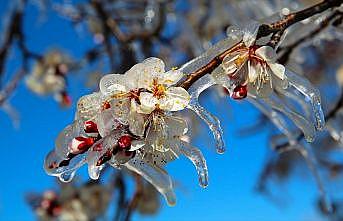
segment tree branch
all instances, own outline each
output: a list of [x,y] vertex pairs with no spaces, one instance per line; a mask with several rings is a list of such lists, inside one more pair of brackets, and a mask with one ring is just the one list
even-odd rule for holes
[[226,50],[212,59],[211,61],[202,67],[192,73],[188,74],[186,79],[182,82],[177,85],[184,88],[187,90],[195,81],[196,81],[208,73],[210,73],[221,64],[224,58],[229,54],[234,51],[239,49],[244,45],[243,42],[239,42],[230,48]]
[[25,75],[26,72],[23,70],[19,70],[21,71],[18,71],[9,83],[8,82],[4,89],[0,91],[0,106],[7,100],[12,93],[17,87],[17,86],[21,80]]
[[297,12],[292,13],[286,16],[282,19],[276,22],[269,24],[262,24],[259,28],[257,35],[257,39],[273,34],[280,31],[283,31],[292,25],[296,23],[306,19],[324,11],[328,9],[340,6],[343,2],[343,0],[325,0],[313,6]]
[[[283,33],[287,28],[296,23],[331,8],[340,6],[343,2],[343,0],[327,0],[313,6],[298,12],[292,13],[287,16],[279,21],[269,24],[262,24],[259,28],[257,36],[257,39],[266,36],[270,34],[274,34],[270,43],[271,46],[275,46],[281,38]],[[192,84],[203,76],[211,72],[221,64],[223,60],[227,55],[243,46],[243,42],[240,42],[228,49],[223,52],[219,55],[215,57],[208,63],[202,67],[192,73],[188,74],[185,80],[179,83],[178,86],[188,89]]]
[[331,21],[333,21],[333,23],[342,19],[343,17],[343,12],[339,11],[335,11],[329,16],[319,24],[319,26],[308,34],[309,35],[304,36],[293,43],[289,45],[278,49],[277,52],[283,53],[282,54],[282,56],[277,60],[282,64],[286,64],[289,59],[290,54],[292,53],[295,48],[304,42],[314,37],[330,25]]

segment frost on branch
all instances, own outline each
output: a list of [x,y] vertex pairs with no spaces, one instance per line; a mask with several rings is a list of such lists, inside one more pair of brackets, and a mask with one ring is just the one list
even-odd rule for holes
[[200,185],[206,187],[208,183],[207,165],[201,151],[179,138],[188,132],[188,126],[183,118],[178,117],[175,113],[186,108],[190,102],[190,96],[184,88],[174,86],[183,76],[182,71],[173,69],[167,72],[164,71],[164,64],[159,58],[149,58],[140,63],[135,65],[123,75],[115,74],[105,75],[100,82],[100,91],[80,98],[74,123],[66,127],[57,138],[54,150],[49,153],[45,161],[45,168],[48,174],[59,177],[63,181],[70,181],[78,168],[87,162],[89,175],[93,179],[98,179],[101,171],[107,163],[116,168],[126,168],[139,174],[156,187],[159,192],[163,194],[169,204],[173,205],[176,201],[171,179],[163,168],[167,163],[175,159],[180,155],[184,155],[193,162],[198,172]]

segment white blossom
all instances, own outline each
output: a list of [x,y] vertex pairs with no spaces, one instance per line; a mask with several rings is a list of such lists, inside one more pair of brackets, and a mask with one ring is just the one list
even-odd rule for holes
[[135,65],[123,75],[115,74],[107,75],[102,78],[100,82],[100,90],[104,95],[121,96],[131,96],[138,99],[140,103],[137,110],[138,113],[148,114],[156,109],[160,109],[164,111],[178,111],[184,109],[187,105],[190,98],[188,93],[184,88],[171,86],[178,82],[183,76],[182,72],[175,69],[165,72],[165,66],[162,60],[155,58],[149,58],[140,63]]

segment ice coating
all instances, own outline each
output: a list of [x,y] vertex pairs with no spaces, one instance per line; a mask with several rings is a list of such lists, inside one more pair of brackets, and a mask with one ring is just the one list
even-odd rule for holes
[[137,157],[124,164],[123,166],[137,173],[143,177],[155,187],[165,198],[170,206],[172,206],[176,204],[176,198],[175,194],[173,190],[173,186],[172,181],[169,175],[163,170],[153,165],[148,164],[142,160]]
[[310,102],[312,106],[312,111],[314,115],[315,125],[316,129],[321,130],[324,128],[325,122],[324,115],[321,106],[321,100],[319,91],[305,78],[300,76],[289,70],[286,70],[286,75],[290,85],[292,86],[305,96]]
[[341,107],[338,112],[336,112],[335,116],[327,122],[326,127],[332,138],[337,141],[341,144],[343,144],[343,110]]
[[[285,68],[270,56],[258,56],[257,50],[276,54],[274,49],[265,45],[255,45],[258,24],[253,23],[244,29],[233,27],[228,30],[228,38],[216,44],[201,55],[185,64],[179,69],[173,69],[167,72],[164,71],[165,66],[163,61],[157,58],[149,58],[140,63],[135,65],[124,75],[114,74],[104,76],[100,82],[100,91],[80,98],[76,116],[76,121],[62,132],[57,139],[55,151],[48,155],[45,164],[45,168],[49,174],[60,177],[62,181],[70,181],[79,167],[88,162],[89,176],[93,179],[98,179],[101,171],[107,162],[115,168],[125,167],[141,175],[156,187],[171,205],[175,204],[175,196],[171,179],[163,169],[165,165],[181,154],[187,157],[194,165],[197,171],[200,185],[205,188],[208,184],[208,169],[203,155],[199,149],[179,139],[189,131],[187,125],[183,126],[182,118],[175,120],[174,112],[182,110],[186,107],[196,113],[209,127],[214,136],[217,152],[222,154],[225,150],[222,128],[219,119],[201,106],[198,99],[201,93],[213,85],[220,85],[226,88],[232,98],[241,99],[246,97],[248,92],[249,101],[262,111],[286,136],[292,148],[298,140],[287,121],[288,117],[303,133],[307,141],[313,141],[317,129],[322,129],[324,125],[324,118],[321,106],[319,93],[307,80],[289,71],[284,76]],[[180,80],[213,60],[215,64],[209,68],[213,73],[200,73],[202,77],[190,86],[188,90],[180,87]],[[96,126],[97,130],[87,134],[84,130],[84,123],[91,120]],[[124,132],[128,137],[128,144],[118,151],[118,140]],[[93,145],[81,148],[85,141],[81,139],[88,139]],[[233,96],[233,92],[237,92],[236,88],[243,89],[238,91],[242,96]],[[310,168],[314,168],[314,159],[308,162]],[[308,153],[304,151],[303,156],[308,158]],[[318,184],[322,192],[324,192],[322,185]],[[298,112],[297,105],[303,109]],[[254,57],[255,64],[250,66]],[[232,63],[238,66],[232,69]],[[225,51],[226,56],[220,55]],[[232,50],[227,50],[236,45]],[[222,58],[223,62],[219,64]]]
[[240,39],[234,39],[229,37],[221,41],[220,41],[208,49],[204,53],[192,60],[188,62],[181,66],[179,70],[185,74],[189,74],[195,71],[209,62],[219,54],[230,48],[234,45],[240,42]]
[[308,142],[312,142],[314,139],[316,130],[313,124],[307,120],[302,116],[296,112],[292,110],[277,97],[273,96],[272,98],[265,98],[264,101],[269,104],[272,108],[284,114],[293,121],[296,126],[301,129],[304,134],[305,138]]
[[104,164],[100,164],[99,161],[102,158],[106,157],[106,154],[109,154],[108,158],[112,158],[112,152],[114,145],[116,145],[118,139],[120,135],[120,133],[116,134],[111,134],[101,139],[94,144],[89,151],[88,156],[87,154],[88,172],[90,177],[95,180],[99,178],[100,173],[104,166]]
[[86,156],[85,154],[79,155],[69,161],[68,165],[56,167],[55,165],[62,164],[60,163],[64,161],[67,159],[62,158],[57,155],[55,151],[51,151],[47,156],[44,162],[44,168],[46,172],[50,175],[59,177],[59,179],[63,182],[70,182],[74,175],[75,175],[75,171],[80,167],[86,163]]
[[89,120],[94,118],[97,114],[101,108],[101,97],[100,93],[96,92],[91,94],[83,96],[78,100],[77,107],[77,111],[75,117],[75,119],[83,121]]
[[198,173],[199,181],[200,186],[203,187],[203,188],[208,186],[208,171],[206,161],[203,155],[199,149],[192,146],[188,143],[183,141],[181,141],[180,150],[180,152],[193,162],[194,166],[195,166]]
[[288,127],[286,122],[285,121],[283,116],[278,112],[274,110],[269,106],[264,103],[263,101],[248,97],[249,102],[251,103],[261,111],[264,115],[268,117],[271,121],[283,134],[287,136],[288,140],[292,141],[295,140],[295,137],[293,132],[291,128]]
[[212,76],[210,75],[205,75],[196,82],[190,87],[189,92],[191,96],[191,99],[189,104],[187,108],[195,112],[208,126],[212,132],[215,139],[217,153],[224,153],[225,151],[225,146],[223,136],[223,132],[221,127],[220,122],[217,117],[216,117],[201,106],[198,100],[200,94],[206,89],[215,84],[216,84]]

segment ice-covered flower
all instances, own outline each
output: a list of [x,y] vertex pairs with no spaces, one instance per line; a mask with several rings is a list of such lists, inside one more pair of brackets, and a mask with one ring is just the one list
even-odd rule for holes
[[[291,119],[296,126],[305,134],[305,138],[309,141],[313,141],[316,130],[322,129],[324,124],[324,116],[322,111],[319,91],[305,78],[287,69],[282,65],[277,63],[277,55],[272,47],[264,45],[262,40],[256,41],[256,35],[259,26],[251,26],[243,30],[238,28],[229,28],[227,37],[237,39],[236,43],[232,44],[230,49],[226,54],[221,65],[212,72],[212,76],[216,84],[220,84],[226,88],[231,96],[235,99],[241,99],[248,96],[249,101],[266,113],[273,123],[291,139],[295,139],[291,129],[284,118],[285,117]],[[299,105],[302,109],[298,109]]]
[[281,85],[286,83],[285,68],[283,65],[276,63],[277,56],[275,51],[272,47],[268,46],[254,46],[248,47],[243,47],[225,57],[223,61],[222,66],[228,76],[233,79],[237,78],[241,81],[239,85],[232,95],[236,99],[242,98],[247,94],[241,91],[243,87],[247,87],[247,89],[250,93],[255,94],[261,96],[267,96],[271,93],[273,88],[273,84],[279,84]]
[[237,44],[233,46],[232,51],[225,56],[222,63],[218,69],[212,74],[219,81],[226,81],[223,79],[228,78],[235,84],[234,88],[230,88],[231,96],[235,99],[241,99],[246,97],[248,92],[251,94],[262,97],[268,96],[272,93],[274,84],[281,85],[281,87],[287,87],[287,79],[285,73],[285,67],[277,62],[277,55],[274,49],[269,46],[255,44],[256,32],[256,26],[251,31],[244,31],[232,28],[228,30],[229,37],[241,39]]
[[164,111],[178,111],[183,109],[188,105],[190,97],[187,91],[184,88],[172,86],[175,84],[183,77],[183,73],[176,69],[165,72],[165,66],[162,60],[153,57],[145,60],[141,63],[135,65],[123,75],[117,74],[111,74],[103,77],[100,82],[100,90],[104,95],[108,95],[115,98],[120,97],[126,97],[137,100],[138,106],[137,113],[149,114],[156,109],[160,109]]
[[63,181],[70,181],[78,168],[87,163],[89,175],[93,179],[98,179],[102,169],[108,164],[116,168],[126,168],[141,175],[162,193],[170,205],[175,204],[175,195],[170,177],[163,169],[166,164],[182,154],[192,161],[196,168],[198,173],[200,185],[206,187],[208,183],[208,175],[206,162],[201,152],[180,138],[188,132],[188,127],[184,119],[176,116],[175,112],[184,109],[188,104],[190,97],[185,89],[178,87],[173,87],[183,76],[180,71],[172,70],[164,73],[164,64],[160,59],[151,58],[134,66],[124,75],[107,75],[102,78],[100,84],[100,91],[80,98],[77,105],[77,111],[74,123],[66,127],[59,135],[56,141],[54,150],[47,155],[45,162],[45,168],[48,174],[59,177]]

